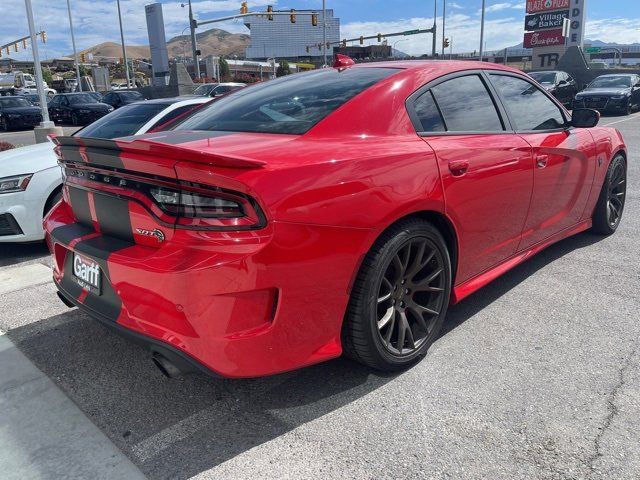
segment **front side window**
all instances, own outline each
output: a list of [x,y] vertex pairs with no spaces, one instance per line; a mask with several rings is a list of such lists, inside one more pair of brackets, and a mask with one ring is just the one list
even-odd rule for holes
[[477,75],[470,75],[459,77],[446,81],[435,86],[431,90],[444,119],[446,130],[452,132],[492,132],[504,130],[501,120],[491,97],[481,78]]
[[556,80],[556,72],[531,72],[529,75],[535,80],[539,83],[544,84],[554,84]]
[[515,129],[521,131],[551,130],[565,127],[566,121],[561,109],[536,86],[522,79],[510,76],[491,74],[491,80],[503,99],[514,123]]
[[373,68],[324,69],[302,74],[296,74],[238,90],[203,108],[180,124],[175,129],[293,134],[304,134],[336,109],[361,92],[398,71],[393,68],[371,67]]

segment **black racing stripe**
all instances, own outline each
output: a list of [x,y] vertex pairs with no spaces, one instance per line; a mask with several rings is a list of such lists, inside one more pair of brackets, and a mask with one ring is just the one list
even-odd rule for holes
[[104,149],[91,147],[87,147],[85,151],[86,156],[90,164],[104,166],[112,168],[123,169],[124,165],[120,157],[120,150],[115,148],[113,149]]
[[76,188],[69,186],[68,190],[71,206],[75,216],[79,222],[87,226],[93,225],[89,204],[88,193],[86,190]]
[[106,237],[101,235],[79,242],[74,248],[79,251],[94,259],[106,261],[112,253],[116,252],[135,245],[133,242],[128,242],[112,237]]
[[127,200],[108,195],[103,195],[98,193],[94,193],[94,204],[97,218],[101,231],[107,235],[116,237],[130,243],[134,243],[133,233],[129,213],[129,208]]
[[213,131],[175,131],[167,132],[159,132],[137,136],[125,137],[120,138],[121,141],[133,141],[137,140],[150,141],[156,141],[160,144],[175,145],[199,140],[215,138],[236,134],[239,132]]
[[60,150],[60,155],[65,161],[81,163],[85,161],[80,154],[79,148],[74,146],[61,146],[59,152]]
[[89,234],[94,233],[94,229],[77,223],[70,224],[55,228],[51,232],[51,237],[57,242],[68,246],[73,240]]

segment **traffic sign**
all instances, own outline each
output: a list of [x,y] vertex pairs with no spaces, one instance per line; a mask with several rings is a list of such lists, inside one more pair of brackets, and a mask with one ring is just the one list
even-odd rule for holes
[[403,32],[403,35],[410,35],[419,34],[420,32],[420,30],[418,29],[414,30],[411,30]]
[[589,47],[584,49],[584,52],[588,54],[599,53],[601,52],[601,47]]

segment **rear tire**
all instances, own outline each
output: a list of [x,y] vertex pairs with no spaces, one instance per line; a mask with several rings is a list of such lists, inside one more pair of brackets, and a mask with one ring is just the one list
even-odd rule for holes
[[616,231],[620,223],[624,209],[626,194],[627,166],[626,160],[622,155],[618,154],[612,160],[608,168],[598,201],[594,210],[592,232],[604,235],[611,235]]
[[445,241],[439,231],[430,223],[417,219],[410,219],[397,224],[381,235],[364,259],[353,287],[342,332],[342,341],[345,355],[372,368],[384,371],[398,371],[421,359],[438,336],[447,310],[451,289],[451,262]]
[[5,132],[9,131],[9,128],[5,118],[2,118],[0,121],[0,128]]

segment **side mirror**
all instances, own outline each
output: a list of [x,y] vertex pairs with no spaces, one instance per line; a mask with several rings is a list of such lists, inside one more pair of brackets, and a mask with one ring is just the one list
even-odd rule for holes
[[565,80],[560,80],[558,84],[558,86],[562,86],[567,84],[568,82]]
[[590,128],[594,127],[598,124],[600,117],[600,113],[596,110],[584,108],[573,109],[572,113],[571,126],[578,128]]

